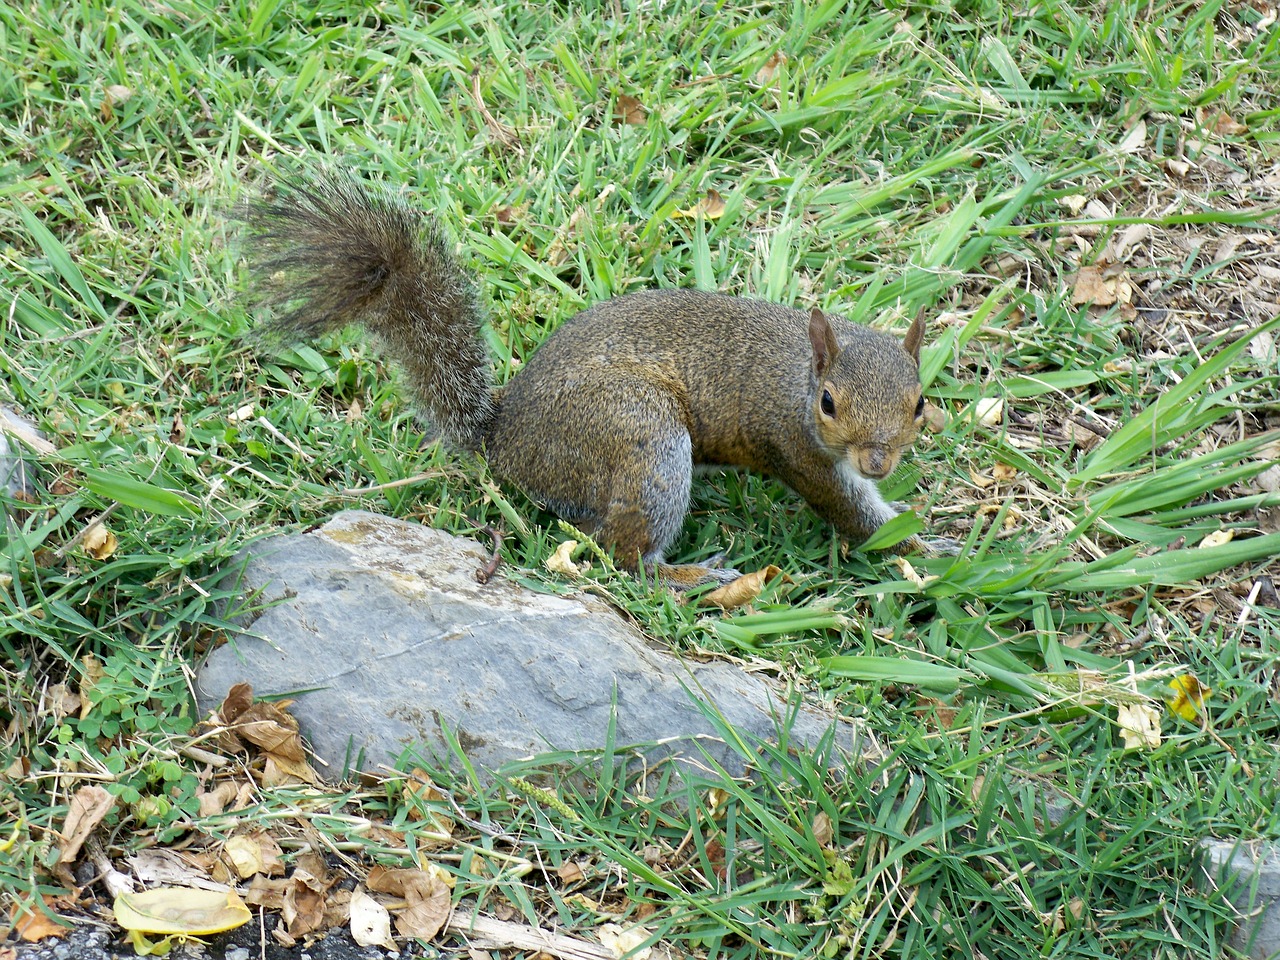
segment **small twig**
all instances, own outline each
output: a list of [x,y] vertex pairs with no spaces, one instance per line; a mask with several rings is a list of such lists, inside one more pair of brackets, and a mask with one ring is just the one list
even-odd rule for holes
[[265,416],[258,416],[257,421],[261,427],[286,446],[302,458],[306,462],[310,463],[314,461],[314,457],[303,450],[299,446],[286,436],[277,428]]
[[479,584],[487,584],[496,572],[501,562],[500,552],[503,542],[503,534],[491,526],[480,527],[480,532],[487,534],[493,539],[492,555],[483,567],[477,568],[474,575]]
[[471,93],[477,110],[480,114],[492,138],[502,146],[523,154],[518,135],[514,129],[498,120],[492,115],[484,102],[480,78],[480,73],[478,68],[471,73]]
[[615,954],[603,945],[575,937],[550,932],[534,926],[498,920],[463,909],[454,909],[447,922],[448,931],[472,940],[475,945],[490,943],[501,949],[514,949],[544,953],[564,960],[614,960]]
[[399,480],[362,487],[349,488],[338,491],[338,496],[359,496],[383,491],[413,484],[429,479],[436,478],[442,474],[438,471],[426,471]]

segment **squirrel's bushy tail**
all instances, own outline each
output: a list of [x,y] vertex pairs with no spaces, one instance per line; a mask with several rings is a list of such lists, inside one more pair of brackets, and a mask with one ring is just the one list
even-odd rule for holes
[[387,192],[342,173],[326,172],[280,182],[266,195],[250,203],[245,214],[248,252],[258,301],[279,310],[265,332],[296,340],[308,340],[352,323],[361,323],[379,342],[380,348],[405,368],[406,378],[418,402],[447,442],[464,449],[478,450],[494,415],[492,364],[478,332],[482,314],[472,281],[459,264],[436,221]]

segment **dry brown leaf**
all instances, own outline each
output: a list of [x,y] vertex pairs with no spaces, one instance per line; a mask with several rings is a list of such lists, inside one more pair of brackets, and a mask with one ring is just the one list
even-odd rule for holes
[[996,462],[992,468],[992,474],[994,479],[998,482],[1010,482],[1018,476],[1018,472],[1016,468],[1002,462]]
[[815,815],[812,824],[813,835],[821,847],[830,848],[834,838],[834,825],[829,815],[825,811],[821,811]]
[[245,896],[246,902],[255,906],[259,906],[271,911],[281,911],[288,891],[293,883],[292,879],[270,879],[261,875],[257,875],[250,884]]
[[1140,120],[1131,127],[1117,145],[1117,151],[1123,153],[1135,153],[1144,147],[1147,139],[1147,127],[1145,121]]
[[218,713],[224,723],[229,724],[235,723],[239,718],[253,703],[252,685],[245,683],[238,683],[231,687],[219,708]]
[[118,541],[114,534],[101,522],[91,527],[82,539],[82,545],[86,553],[91,557],[97,560],[105,560],[112,556],[118,548]]
[[286,884],[281,905],[281,914],[289,934],[296,938],[323,929],[326,895],[329,885],[301,869],[296,869]]
[[995,485],[997,482],[994,477],[979,473],[972,468],[968,469],[972,484],[979,489],[987,489]]
[[1209,108],[1198,111],[1200,121],[1203,126],[1210,129],[1218,136],[1236,136],[1246,133],[1249,128],[1245,125],[1240,123],[1225,111],[1219,111],[1215,114]]
[[585,872],[579,862],[570,860],[566,862],[556,869],[556,875],[563,883],[568,884],[578,883],[585,879]]
[[776,51],[755,74],[755,82],[761,86],[767,86],[773,82],[779,70],[787,61],[786,55],[780,51]]
[[632,125],[645,125],[647,118],[647,111],[642,102],[636,98],[625,94],[620,94],[617,99],[614,110],[613,117],[615,124]]
[[1116,233],[1109,242],[1105,257],[1112,262],[1121,263],[1127,262],[1137,246],[1147,240],[1151,235],[1153,229],[1151,224],[1145,223],[1131,225]]
[[88,693],[105,677],[105,669],[102,661],[89,653],[81,658],[82,672],[79,684],[79,694],[81,702],[80,719],[84,719],[95,709]]
[[95,785],[87,785],[78,789],[71,799],[62,830],[63,843],[57,863],[67,864],[75,861],[84,842],[115,804],[114,797],[103,788]]
[[730,610],[753,602],[759,595],[768,581],[781,574],[780,568],[771,564],[765,568],[745,574],[733,581],[723,585],[703,596],[700,602],[719,607],[724,610]]
[[58,683],[50,687],[45,702],[55,718],[59,720],[66,717],[77,715],[82,708],[81,697],[64,683]]
[[222,813],[237,796],[240,790],[240,785],[231,780],[222,780],[213,790],[198,794],[199,812],[202,817]]
[[[28,942],[37,942],[53,937],[63,936],[70,931],[70,927],[59,924],[39,909],[29,911],[18,904],[14,904],[10,912],[10,925],[22,940]],[[60,903],[59,899],[45,894],[43,898],[46,906],[52,911]]]
[[725,202],[719,193],[713,189],[709,189],[705,195],[693,206],[687,209],[678,209],[673,213],[673,217],[694,219],[700,216],[706,219],[717,219],[722,216],[726,208]]
[[640,947],[651,936],[651,932],[640,926],[624,928],[616,924],[606,923],[599,928],[598,935],[601,943],[619,960],[625,956],[630,960],[648,960],[652,953],[652,947]]
[[1073,305],[1092,304],[1099,306],[1109,306],[1115,304],[1118,298],[1115,281],[1104,277],[1103,269],[1095,265],[1082,267],[1073,280],[1071,300]]
[[276,840],[263,830],[255,830],[245,834],[238,834],[229,838],[223,846],[223,857],[231,864],[239,878],[243,880],[258,874],[278,876],[284,874],[283,852]]
[[1072,194],[1063,196],[1058,199],[1058,203],[1068,211],[1073,216],[1078,216],[1088,202],[1088,197],[1081,195],[1076,195]]

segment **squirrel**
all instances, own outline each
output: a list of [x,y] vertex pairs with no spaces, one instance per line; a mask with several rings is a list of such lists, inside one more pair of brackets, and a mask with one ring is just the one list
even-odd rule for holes
[[[495,475],[550,511],[594,536],[625,570],[643,569],[677,590],[737,579],[739,571],[710,564],[669,565],[663,560],[686,516],[695,465],[747,468],[783,481],[846,537],[859,542],[901,511],[883,498],[874,482],[891,474],[918,431],[925,410],[918,370],[925,323],[919,314],[901,340],[813,308],[810,313],[767,302],[691,289],[638,291],[596,304],[561,324],[504,387],[494,384],[493,361],[479,334],[484,315],[474,283],[457,259],[437,220],[388,192],[343,172],[280,180],[243,213],[253,288],[259,302],[277,311],[266,332],[300,341],[358,322],[402,369],[415,400],[449,446],[483,455]],[[897,552],[928,550],[930,544],[915,535],[892,548]]]

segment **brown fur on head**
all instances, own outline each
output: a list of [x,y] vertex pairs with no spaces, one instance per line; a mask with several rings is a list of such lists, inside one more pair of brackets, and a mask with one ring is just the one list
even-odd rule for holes
[[822,311],[816,308],[811,313],[809,331],[816,387],[813,403],[814,426],[818,440],[838,463],[843,460],[860,476],[877,481],[889,475],[896,467],[905,449],[913,443],[923,416],[923,401],[918,374],[920,350],[925,330],[923,311],[916,317],[903,340],[866,330],[857,343],[842,348]]

